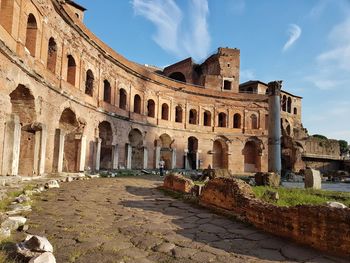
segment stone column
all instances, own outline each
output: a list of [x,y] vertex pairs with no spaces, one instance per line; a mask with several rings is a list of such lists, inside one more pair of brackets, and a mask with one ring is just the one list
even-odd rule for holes
[[119,152],[118,145],[114,145],[112,148],[112,169],[118,169],[119,156]]
[[80,148],[79,165],[79,172],[84,172],[85,168],[86,152],[86,148],[87,144],[86,135],[82,135],[81,138]]
[[268,152],[269,156],[268,157],[268,171],[277,173],[281,175],[281,137],[280,104],[280,96],[282,84],[282,81],[274,81],[269,83],[268,82],[269,96],[269,125]]
[[172,163],[171,168],[171,169],[175,169],[176,167],[176,149],[172,149],[172,160],[171,165]]
[[143,150],[144,155],[143,162],[143,169],[147,169],[148,163],[148,150],[145,146]]
[[185,158],[184,157],[185,161],[185,169],[188,170],[190,169],[188,158],[187,154],[188,156],[188,152],[187,148],[184,152]]
[[132,146],[130,144],[126,144],[126,167],[127,169],[131,169],[132,167]]
[[200,153],[200,152],[198,149],[196,152],[196,170],[200,169],[199,168]]
[[63,171],[63,163],[64,153],[65,135],[66,135],[64,130],[60,129],[59,130],[58,129],[59,133],[58,152],[58,159],[57,172],[59,172],[59,173]]
[[161,152],[161,147],[157,146],[155,149],[155,168],[158,169],[159,169],[160,156]]
[[35,133],[35,139],[34,160],[34,170],[36,175],[40,175],[44,174],[45,166],[46,150],[47,134],[47,130],[46,125],[39,123],[40,130],[38,129]]
[[100,166],[101,146],[102,140],[101,138],[97,138],[96,141],[96,152],[95,159],[96,157],[95,162],[95,170],[98,171],[100,170]]
[[12,114],[7,122],[6,121],[5,128],[4,148],[3,155],[3,162],[1,174],[4,175],[9,175],[14,176],[18,175],[19,163],[20,143],[21,131],[21,127],[19,119],[17,115]]

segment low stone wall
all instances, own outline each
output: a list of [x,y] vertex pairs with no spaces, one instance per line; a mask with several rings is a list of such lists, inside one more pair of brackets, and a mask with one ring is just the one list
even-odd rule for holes
[[299,243],[303,244],[338,255],[350,256],[350,208],[341,209],[324,206],[308,206],[280,207],[267,203],[255,198],[250,186],[241,180],[222,178],[218,178],[208,182],[202,191],[199,201],[202,206],[219,209],[232,214],[242,219],[267,232],[292,239]]
[[192,189],[194,186],[194,184],[192,180],[188,179],[183,176],[179,174],[170,174],[165,177],[163,186],[164,188],[180,192],[185,193],[191,193]]

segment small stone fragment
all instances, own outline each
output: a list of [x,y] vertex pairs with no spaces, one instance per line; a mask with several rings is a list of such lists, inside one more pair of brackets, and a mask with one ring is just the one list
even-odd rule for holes
[[58,188],[60,187],[57,181],[58,180],[52,180],[48,181],[45,185],[46,190],[47,189]]
[[46,252],[38,256],[32,258],[29,262],[30,263],[56,263],[56,260],[53,254],[49,252]]
[[27,196],[23,194],[15,198],[15,201],[18,203],[30,202],[31,201],[30,197]]
[[24,247],[32,251],[41,252],[53,252],[53,248],[50,242],[45,237],[35,236],[28,235],[24,242],[22,242]]
[[73,178],[69,176],[70,177],[67,177],[65,181],[68,182],[72,182],[73,180]]
[[335,208],[339,208],[343,209],[348,207],[347,206],[339,202],[328,201],[327,204],[327,206]]

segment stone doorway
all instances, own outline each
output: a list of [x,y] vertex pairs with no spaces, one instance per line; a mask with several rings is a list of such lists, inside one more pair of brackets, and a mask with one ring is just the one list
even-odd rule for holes
[[228,169],[228,147],[226,142],[222,139],[218,139],[213,142],[213,168],[216,169]]
[[[127,151],[127,155],[131,162],[130,167],[132,169],[143,169],[144,167],[144,156],[143,137],[141,131],[137,129],[132,129],[129,134],[128,139],[129,137],[129,143],[128,147],[131,147],[131,152]],[[131,156],[128,155],[130,154]]]
[[244,160],[244,172],[259,172],[261,169],[261,156],[258,145],[255,141],[247,141],[243,150]]
[[167,169],[172,169],[172,156],[173,154],[171,144],[172,146],[172,141],[171,137],[167,134],[163,134],[159,137],[160,139],[161,146],[160,151],[160,159],[163,159],[164,163],[165,161],[164,169],[169,170]]
[[192,136],[188,138],[188,148],[187,159],[189,166],[189,168],[194,170],[198,169],[198,139],[195,137]]
[[110,123],[106,121],[104,121],[99,124],[99,137],[101,140],[100,161],[100,168],[108,170],[108,169],[112,169],[112,165],[113,147],[112,145],[113,141],[113,133],[112,128]]

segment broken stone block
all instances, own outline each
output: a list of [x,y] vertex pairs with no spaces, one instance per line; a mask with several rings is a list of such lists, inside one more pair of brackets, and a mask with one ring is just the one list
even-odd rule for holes
[[269,202],[275,202],[279,200],[279,193],[275,191],[267,190],[263,193],[262,199]]
[[48,181],[45,185],[46,190],[47,189],[58,188],[60,187],[58,182],[56,181],[58,180],[52,180]]
[[1,225],[2,228],[6,228],[10,229],[10,231],[16,230],[21,226],[22,226],[26,223],[27,219],[23,217],[17,216],[13,217],[10,217],[5,220]]
[[49,252],[46,252],[42,254],[32,258],[29,262],[30,263],[56,263],[56,260],[53,254]]
[[73,178],[72,177],[68,177],[64,180],[67,182],[72,182],[73,180]]
[[25,248],[33,252],[53,252],[53,248],[51,244],[47,239],[47,238],[34,235],[35,236],[29,235],[28,235],[25,240],[24,242],[20,243],[22,248]]
[[29,202],[31,201],[30,197],[27,196],[22,194],[22,195],[19,196],[15,198],[15,201],[18,203]]
[[9,206],[9,211],[6,212],[7,215],[13,215],[20,214],[26,212],[30,212],[31,210],[31,206],[29,205],[25,206],[21,204],[14,204]]
[[271,172],[265,173],[259,172],[255,174],[255,182],[257,186],[265,186],[278,187],[280,184],[280,175],[276,173]]
[[342,208],[340,209],[348,208],[347,206],[339,202],[335,202],[329,201],[327,202],[327,206],[335,208]]
[[0,227],[0,240],[3,239],[7,238],[11,236],[11,230],[8,228],[6,228]]
[[305,188],[320,189],[321,189],[321,176],[319,171],[313,169],[307,168],[305,171],[305,178],[304,182]]

